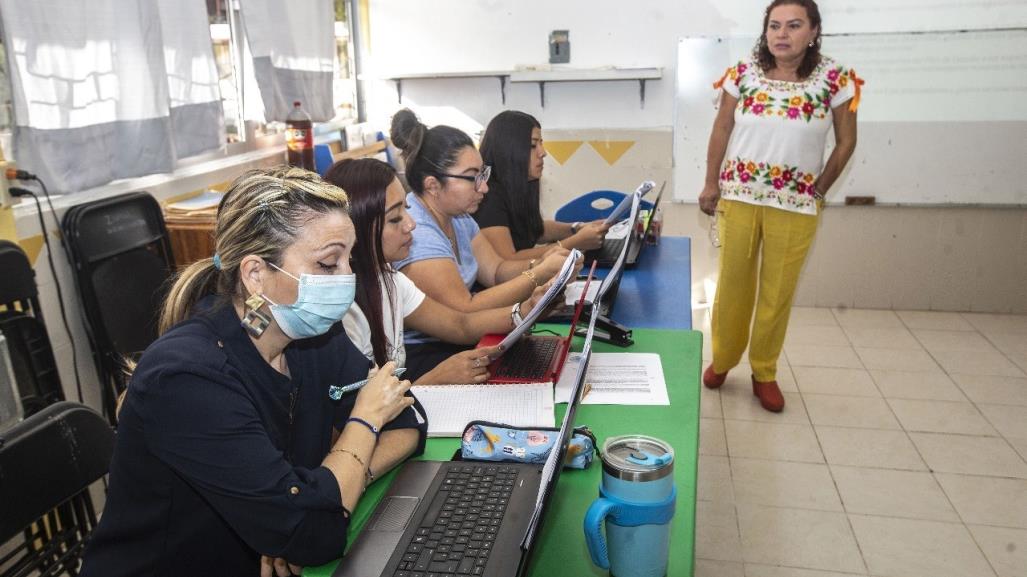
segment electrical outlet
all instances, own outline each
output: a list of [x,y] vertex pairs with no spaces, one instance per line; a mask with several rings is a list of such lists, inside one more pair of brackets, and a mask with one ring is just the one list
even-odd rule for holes
[[549,51],[550,55],[549,62],[554,64],[559,63],[569,63],[570,55],[569,30],[553,30],[549,37]]

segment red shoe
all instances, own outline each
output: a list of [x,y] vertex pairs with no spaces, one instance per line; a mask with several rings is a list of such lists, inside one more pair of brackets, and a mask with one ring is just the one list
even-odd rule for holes
[[771,412],[781,412],[784,407],[785,401],[776,381],[762,382],[757,381],[752,375],[753,394],[758,397],[763,408]]
[[710,389],[716,389],[720,387],[724,384],[728,373],[727,372],[718,374],[714,371],[712,362],[703,373],[703,384]]

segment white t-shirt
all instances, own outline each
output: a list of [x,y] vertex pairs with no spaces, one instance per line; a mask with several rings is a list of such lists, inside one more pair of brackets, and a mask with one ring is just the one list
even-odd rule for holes
[[[403,335],[404,319],[417,309],[425,299],[425,294],[403,273],[396,271],[386,273],[391,275],[394,287],[391,301],[383,283],[381,288],[382,298],[383,323],[388,344],[388,358],[396,363],[397,367],[405,366],[406,359]],[[366,316],[355,302],[349,309],[342,321],[346,332],[353,343],[368,359],[374,359],[370,328]],[[394,316],[393,311],[399,311]]]
[[851,100],[850,109],[855,110],[862,81],[853,71],[822,55],[820,64],[804,82],[792,82],[767,79],[757,64],[748,58],[729,68],[717,86],[738,100],[734,114],[735,123],[720,172],[719,181],[722,198],[771,207],[804,214],[817,214],[817,208],[814,183],[823,168],[827,134],[833,123],[833,109]]

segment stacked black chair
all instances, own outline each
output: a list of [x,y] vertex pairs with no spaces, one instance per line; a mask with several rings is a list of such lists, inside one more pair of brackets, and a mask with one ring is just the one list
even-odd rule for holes
[[35,272],[21,248],[13,242],[2,240],[0,244],[0,271],[4,272],[0,283],[0,330],[6,339],[21,402],[23,414],[27,417],[54,403],[65,400],[55,360],[39,303]]
[[68,210],[61,224],[68,245],[97,372],[101,382],[104,411],[114,425],[116,399],[126,385],[124,362],[137,356],[156,339],[159,311],[174,269],[171,245],[159,203],[147,193],[137,192],[76,206]]
[[81,555],[98,521],[87,488],[107,473],[114,448],[114,431],[103,417],[91,409],[77,403],[59,402],[43,409],[0,434],[0,495],[4,496],[0,519],[0,543],[24,534],[24,541],[0,557],[0,576],[9,577],[77,575]]

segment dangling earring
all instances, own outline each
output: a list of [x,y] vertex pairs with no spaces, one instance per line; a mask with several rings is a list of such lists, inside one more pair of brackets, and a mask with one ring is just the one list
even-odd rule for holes
[[811,40],[808,45],[811,48],[815,46],[815,41]]
[[264,313],[259,310],[266,302],[262,296],[257,294],[252,294],[245,302],[245,314],[241,324],[246,331],[255,338],[260,337],[270,324],[271,319]]

